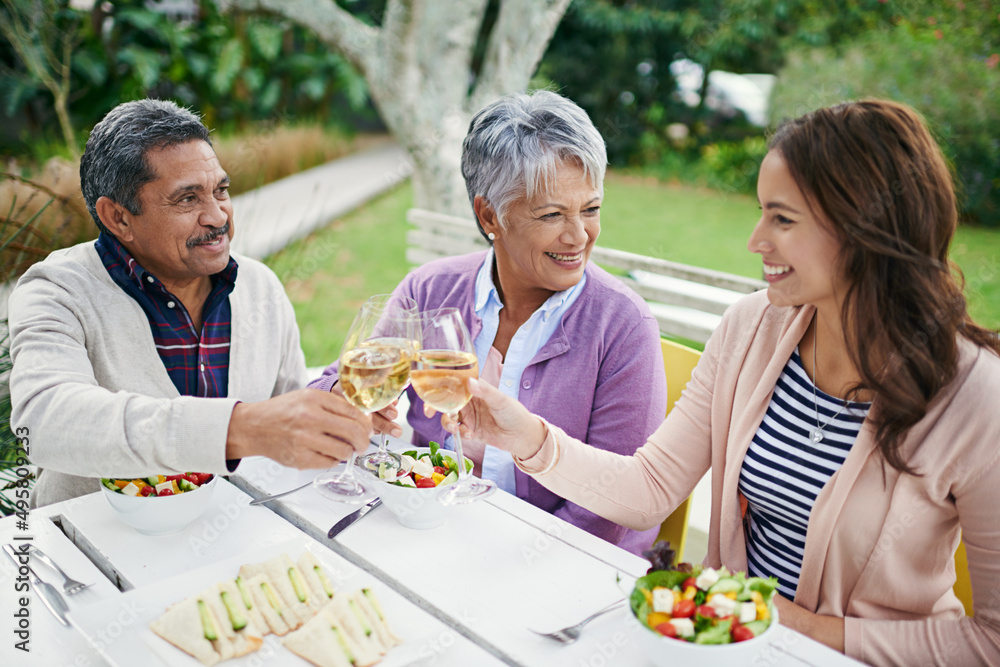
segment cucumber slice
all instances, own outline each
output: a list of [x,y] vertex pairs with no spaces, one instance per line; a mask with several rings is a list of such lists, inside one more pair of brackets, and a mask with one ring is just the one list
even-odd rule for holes
[[454,483],[458,481],[458,475],[455,470],[451,470],[444,478],[438,486],[445,486]]
[[109,479],[101,478],[101,482],[103,486],[114,492],[119,493],[120,491],[116,485]]
[[349,600],[348,604],[359,622],[366,636],[370,636],[373,630],[367,619],[354,600]]
[[253,608],[252,598],[248,590],[247,590],[241,577],[237,577],[235,582],[243,600],[245,607],[249,610]]
[[260,585],[261,589],[270,605],[279,616],[283,616],[282,610],[273,591],[267,582],[262,582]]
[[764,620],[756,620],[758,621],[753,621],[743,624],[744,626],[752,631],[755,637],[758,636],[766,630],[770,626],[770,621]]
[[743,585],[738,579],[730,577],[721,578],[707,590],[707,594],[714,594],[718,593],[723,594],[732,592],[734,593],[738,593],[743,589]]
[[315,572],[323,587],[324,591],[329,598],[334,597],[335,592],[330,582],[325,573],[320,566],[316,565],[314,567]]
[[209,610],[203,600],[198,600],[197,604],[203,629],[204,638],[210,641],[214,641],[218,639],[218,633]]
[[337,641],[341,648],[346,659],[353,665],[355,662],[354,656],[350,650],[346,641],[338,625],[332,625],[331,629],[335,636]]
[[384,614],[373,590],[365,587],[362,592],[369,601],[379,617],[380,620],[385,620]]
[[300,602],[306,602],[307,596],[305,586],[301,579],[298,571],[294,568],[288,568],[288,575],[296,595]]
[[246,626],[248,622],[247,618],[237,601],[233,600],[227,591],[220,592],[221,599],[228,613],[231,624],[234,631],[240,630]]

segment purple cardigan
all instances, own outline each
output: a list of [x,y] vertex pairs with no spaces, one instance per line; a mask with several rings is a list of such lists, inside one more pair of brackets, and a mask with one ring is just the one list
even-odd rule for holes
[[[647,437],[663,422],[666,403],[666,387],[658,325],[644,301],[610,274],[593,264],[587,264],[585,288],[560,322],[560,327],[527,366],[522,375],[519,399],[529,410],[565,430],[569,435],[600,449],[630,455],[646,442]],[[475,279],[487,253],[477,253],[433,261],[410,272],[394,291],[414,298],[420,309],[455,307],[460,310],[475,340],[483,325],[474,312]],[[520,470],[514,471],[517,496],[604,539],[636,553],[649,546],[658,532],[656,528],[640,533],[615,524],[557,496]],[[414,430],[414,443],[423,446],[432,439],[442,443],[447,435],[436,416],[428,420],[423,414],[423,404],[410,387],[408,421]],[[308,386],[328,391],[336,381],[336,369],[334,364]]]

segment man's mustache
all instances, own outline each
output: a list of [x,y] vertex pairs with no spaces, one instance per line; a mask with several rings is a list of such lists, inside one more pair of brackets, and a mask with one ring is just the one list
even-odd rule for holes
[[187,247],[191,248],[197,245],[210,242],[228,233],[231,225],[227,222],[225,225],[201,237],[187,240]]

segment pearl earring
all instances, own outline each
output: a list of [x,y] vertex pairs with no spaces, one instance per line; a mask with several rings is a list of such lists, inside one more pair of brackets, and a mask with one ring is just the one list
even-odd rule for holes
[[494,241],[496,237],[494,233],[490,232],[487,236],[490,241]]

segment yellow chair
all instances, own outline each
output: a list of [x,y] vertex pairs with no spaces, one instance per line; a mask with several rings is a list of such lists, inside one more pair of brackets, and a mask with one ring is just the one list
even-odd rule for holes
[[[666,410],[668,414],[681,394],[701,356],[702,352],[668,340],[660,339],[667,384],[667,401]],[[676,553],[677,562],[682,562],[686,543],[687,529],[690,511],[691,498],[689,497],[668,516],[661,525],[657,541],[666,540],[670,542]]]
[[957,549],[955,557],[956,571],[956,582],[953,587],[954,592],[962,603],[968,616],[973,616],[973,606],[971,582],[968,567],[966,549],[963,540]]

